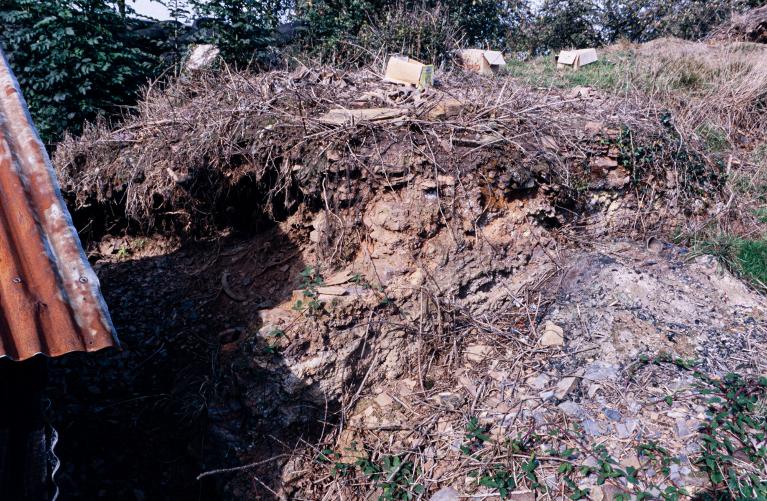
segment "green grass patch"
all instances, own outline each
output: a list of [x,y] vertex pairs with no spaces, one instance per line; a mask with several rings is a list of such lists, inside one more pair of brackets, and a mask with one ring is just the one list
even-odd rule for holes
[[758,241],[744,240],[740,240],[737,245],[737,260],[743,274],[748,277],[758,280],[762,286],[767,286],[767,239],[757,240]]
[[767,163],[767,143],[762,143],[755,148],[751,156],[753,161],[758,164]]
[[526,61],[513,61],[507,64],[507,70],[509,75],[535,87],[552,88],[571,88],[579,86],[585,86],[597,88],[603,90],[615,90],[620,84],[621,67],[626,64],[628,59],[633,57],[629,52],[613,54],[596,62],[581,68],[577,71],[568,68],[558,69],[554,56],[540,57]]
[[767,289],[767,238],[752,240],[740,238],[729,235],[721,235],[714,238],[700,241],[692,247],[698,252],[715,256],[732,271],[762,288]]
[[708,150],[712,152],[723,152],[730,149],[730,145],[725,131],[720,128],[708,123],[706,123],[698,127],[696,131],[699,136],[704,142]]

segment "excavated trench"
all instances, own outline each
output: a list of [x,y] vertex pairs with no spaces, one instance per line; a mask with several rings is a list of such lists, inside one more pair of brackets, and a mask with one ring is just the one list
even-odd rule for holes
[[[115,256],[97,263],[100,280],[124,349],[87,356],[73,355],[52,361],[49,392],[51,421],[59,432],[60,441],[57,450],[62,466],[57,478],[64,499],[98,499],[107,496],[117,499],[227,499],[212,479],[200,482],[195,479],[206,467],[236,465],[235,451],[210,445],[209,421],[232,410],[210,406],[232,374],[220,364],[221,352],[248,337],[258,328],[257,309],[288,298],[304,265],[291,240],[274,227],[249,238],[228,238],[218,242],[189,244],[169,252],[139,247],[146,244],[139,238],[121,238],[117,252],[124,248],[139,256],[127,258]],[[313,437],[311,426],[294,430],[273,429],[272,433],[290,442],[293,436]],[[285,253],[296,255],[271,270],[262,264]],[[228,274],[228,282],[225,292],[221,281]],[[243,430],[233,429],[231,435],[238,437]],[[237,301],[227,295],[237,291]],[[246,276],[256,277],[247,282],[240,279]]]
[[[124,350],[55,360],[51,372],[51,418],[60,433],[62,497],[72,499],[338,499],[380,494],[381,485],[353,469],[360,460],[368,466],[393,455],[416,461],[428,493],[450,484],[467,465],[459,453],[469,415],[496,434],[510,434],[569,412],[612,445],[612,424],[601,417],[602,408],[619,409],[621,430],[638,430],[636,401],[646,398],[624,371],[642,350],[720,353],[708,338],[744,345],[743,331],[763,317],[763,302],[730,278],[688,267],[682,249],[662,241],[663,233],[680,219],[671,203],[717,190],[718,167],[689,153],[671,128],[605,97],[569,99],[562,95],[533,93],[509,83],[509,100],[498,94],[498,81],[450,76],[443,88],[423,92],[382,86],[375,75],[306,70],[292,74],[201,76],[199,82],[186,80],[144,104],[135,125],[114,131],[94,130],[59,149],[57,167],[77,221],[85,232]],[[340,103],[350,107],[393,106],[403,115],[385,122],[327,121],[326,112]],[[702,325],[688,326],[691,304],[716,304]],[[652,372],[642,388],[682,379]],[[561,343],[541,346],[542,338],[561,331]],[[140,182],[125,181],[126,173],[141,171]],[[696,297],[690,303],[676,297],[678,289]],[[626,148],[645,143],[645,157]],[[629,286],[636,275],[651,289]],[[765,333],[759,330],[748,341],[761,343]]]

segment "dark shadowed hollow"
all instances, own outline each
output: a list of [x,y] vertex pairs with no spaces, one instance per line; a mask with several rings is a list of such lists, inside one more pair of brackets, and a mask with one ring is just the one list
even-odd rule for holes
[[[256,460],[277,455],[301,438],[311,440],[315,432],[312,425],[328,410],[304,405],[305,424],[286,429],[273,429],[267,416],[280,410],[267,407],[280,401],[270,386],[286,368],[276,352],[268,371],[249,370],[250,398],[263,398],[267,404],[260,416],[249,415],[235,384],[236,372],[226,363],[227,344],[243,341],[260,327],[256,310],[287,300],[304,265],[289,239],[273,227],[252,238],[230,238],[214,243],[188,244],[164,256],[130,259],[112,259],[97,267],[103,290],[123,345],[123,351],[110,350],[86,356],[75,354],[51,362],[48,415],[61,437],[56,451],[63,465],[57,477],[62,499],[92,499],[151,500],[155,499],[202,500],[228,499],[221,485],[228,475],[212,475],[199,482],[196,477],[207,469],[241,466],[244,457]],[[276,489],[280,470],[271,463],[260,480]],[[270,269],[271,259],[295,255],[279,267]],[[257,485],[252,492],[262,492],[269,498],[267,489]],[[254,350],[268,349],[257,342],[252,345]]]

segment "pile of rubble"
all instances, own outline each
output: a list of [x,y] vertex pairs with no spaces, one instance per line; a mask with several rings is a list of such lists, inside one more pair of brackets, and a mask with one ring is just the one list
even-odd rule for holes
[[[106,228],[139,227],[143,232],[205,236],[264,215],[283,217],[302,204],[311,207],[344,207],[365,202],[371,193],[428,178],[434,184],[441,175],[460,180],[461,190],[483,189],[486,198],[511,197],[542,184],[556,184],[564,197],[575,198],[580,187],[606,182],[615,187],[625,187],[631,174],[635,185],[652,182],[650,189],[685,189],[687,165],[675,161],[677,134],[656,116],[648,116],[637,104],[590,94],[587,88],[573,96],[531,91],[508,79],[490,79],[468,74],[444,74],[434,88],[421,89],[382,82],[380,76],[368,71],[349,73],[328,69],[314,70],[303,67],[291,73],[275,72],[258,75],[196,71],[162,90],[150,89],[137,114],[114,131],[94,124],[79,139],[67,138],[56,151],[55,164],[64,190],[75,195],[75,209],[90,216],[91,230],[102,235]],[[653,145],[646,158],[629,151],[631,142]],[[678,178],[666,182],[668,166]],[[710,163],[701,170],[716,171]]]

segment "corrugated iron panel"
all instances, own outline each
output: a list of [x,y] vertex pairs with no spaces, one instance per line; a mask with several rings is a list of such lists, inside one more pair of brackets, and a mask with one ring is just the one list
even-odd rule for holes
[[15,78],[2,51],[0,51],[0,355],[22,360],[39,353],[55,356],[74,351],[94,351],[117,344],[111,320],[100,291],[98,279],[83,252],[79,239],[61,195],[50,160],[32,122]]

